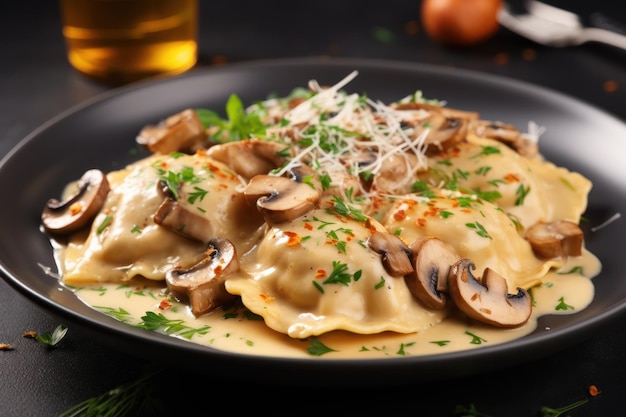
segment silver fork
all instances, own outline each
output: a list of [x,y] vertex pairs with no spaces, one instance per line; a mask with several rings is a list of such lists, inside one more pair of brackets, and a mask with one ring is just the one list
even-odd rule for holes
[[602,43],[626,50],[626,36],[602,28],[588,27],[583,26],[579,17],[574,13],[534,0],[525,2],[527,11],[519,14],[513,12],[505,5],[499,12],[498,18],[501,25],[539,44],[554,47],[560,47],[575,46],[590,42]]

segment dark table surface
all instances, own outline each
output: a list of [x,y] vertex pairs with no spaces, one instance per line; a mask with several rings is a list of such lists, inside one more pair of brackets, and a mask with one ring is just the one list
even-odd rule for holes
[[[560,49],[544,48],[502,29],[493,38],[478,46],[462,49],[445,48],[432,42],[420,29],[418,0],[366,1],[322,1],[305,3],[289,1],[261,2],[201,2],[199,63],[194,70],[215,65],[276,58],[326,56],[386,59],[461,68],[523,80],[568,94],[626,121],[626,52],[596,44]],[[626,407],[626,340],[625,317],[618,317],[589,337],[550,356],[497,371],[459,379],[401,386],[341,387],[303,387],[254,383],[235,375],[231,378],[197,375],[171,368],[161,377],[177,380],[177,392],[160,392],[158,381],[152,381],[161,397],[163,415],[177,415],[181,409],[191,409],[209,415],[220,402],[220,412],[301,412],[306,409],[325,414],[333,412],[333,404],[345,410],[436,416],[453,416],[456,405],[475,406],[478,411],[490,416],[538,416],[542,406],[557,408],[588,397],[588,387],[595,384],[602,393],[568,414],[572,416],[622,416]],[[26,331],[51,332],[59,322],[0,279],[0,343],[15,344],[14,350],[0,351],[0,416],[54,416],[82,401],[139,377],[149,365],[141,357],[131,356],[70,329],[61,348],[52,350],[21,336]],[[27,0],[4,3],[0,20],[0,156],[4,155],[19,141],[43,123],[70,108],[114,87],[93,83],[75,72],[66,61],[57,2]],[[556,1],[552,2],[585,14],[602,10],[626,24],[625,3],[609,0]],[[609,91],[605,85],[611,80],[618,89]],[[407,30],[416,23],[417,34]]]

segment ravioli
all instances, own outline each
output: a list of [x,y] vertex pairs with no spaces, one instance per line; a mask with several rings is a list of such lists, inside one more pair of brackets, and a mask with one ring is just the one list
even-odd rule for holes
[[[259,246],[255,257],[256,263],[246,269],[249,275],[230,278],[226,283],[226,289],[231,293],[241,296],[243,304],[254,313],[261,315],[270,328],[296,338],[304,338],[318,335],[335,330],[344,330],[361,334],[370,334],[390,331],[405,333],[424,331],[440,322],[447,314],[447,310],[431,311],[423,308],[413,297],[407,287],[403,278],[390,276],[382,265],[379,255],[367,247],[367,241],[374,230],[383,230],[381,226],[369,226],[360,221],[329,213],[324,209],[317,209],[291,222],[270,228]],[[372,218],[369,224],[376,224]]]
[[518,232],[516,223],[499,207],[489,202],[456,192],[441,191],[437,195],[427,199],[417,197],[400,199],[393,203],[383,223],[386,228],[398,232],[406,241],[411,242],[419,238],[436,237],[451,245],[461,258],[471,259],[477,267],[477,277],[488,267],[497,272],[507,280],[510,293],[518,287],[529,288],[539,283],[549,269],[563,265],[563,260],[554,258],[543,260],[536,257],[528,241]]
[[[311,82],[309,91],[271,99],[241,110],[241,127],[233,119],[205,127],[205,135],[194,136],[194,153],[155,154],[107,175],[110,188],[104,204],[89,227],[69,237],[58,257],[63,281],[69,285],[127,283],[139,278],[163,283],[163,294],[179,302],[215,295],[237,296],[247,310],[261,317],[269,329],[299,340],[338,331],[366,335],[386,333],[423,333],[449,319],[457,319],[461,311],[476,319],[451,301],[442,307],[427,303],[407,281],[417,274],[418,239],[436,237],[452,247],[458,257],[474,262],[478,279],[488,267],[504,278],[510,294],[517,292],[531,310],[528,290],[545,282],[557,269],[573,263],[565,256],[545,259],[537,255],[525,233],[533,224],[566,221],[582,235],[577,223],[586,209],[591,182],[582,175],[558,166],[538,156],[518,153],[503,141],[479,136],[471,127],[479,115],[432,104],[416,93],[389,106],[341,89],[356,72],[330,88]],[[155,213],[170,199],[201,220],[201,238],[188,234],[184,227],[172,228],[156,220]],[[211,281],[174,291],[167,274],[178,268],[183,276],[199,264],[211,265]],[[400,274],[390,269],[382,252],[370,241],[373,233],[381,233],[400,250],[396,254],[413,268]],[[424,286],[433,292],[445,292],[452,266],[446,255],[440,272],[429,268]],[[211,241],[229,242],[233,261],[224,267]],[[531,314],[527,314],[510,326],[524,326]],[[237,102],[231,98],[228,109],[234,115]],[[592,257],[583,247],[581,259]],[[198,291],[184,300],[184,291]]]
[[590,181],[580,174],[558,166],[540,157],[532,158],[523,157],[505,145],[493,139],[481,138],[475,135],[468,135],[467,140],[461,143],[451,152],[429,158],[429,172],[419,177],[426,182],[447,188],[466,190],[479,195],[489,195],[488,199],[514,218],[523,226],[527,228],[538,222],[549,222],[559,220],[567,220],[578,223],[587,206],[587,197],[592,185]]
[[137,276],[153,280],[163,280],[169,269],[192,266],[203,257],[207,243],[198,242],[175,233],[155,223],[154,215],[164,198],[158,190],[158,181],[169,176],[186,175],[188,179],[180,192],[188,197],[181,202],[199,215],[209,220],[216,235],[232,240],[243,252],[255,243],[254,237],[263,220],[255,211],[249,210],[240,192],[241,180],[224,164],[198,153],[193,155],[154,155],[108,175],[111,188],[104,206],[93,222],[87,233],[79,233],[71,237],[63,255],[62,276],[65,283],[73,285],[95,282],[126,282]]

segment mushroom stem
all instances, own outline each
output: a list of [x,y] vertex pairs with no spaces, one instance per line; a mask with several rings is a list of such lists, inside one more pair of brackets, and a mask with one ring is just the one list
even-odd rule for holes
[[168,288],[177,299],[189,302],[192,313],[196,316],[206,314],[236,297],[227,292],[225,288],[226,277],[230,274],[239,270],[239,263],[235,247],[228,239],[216,238],[209,242],[205,258],[189,269],[173,269],[166,276],[166,283]]
[[153,217],[155,223],[185,237],[206,243],[214,236],[214,229],[210,221],[206,218],[198,214],[194,213],[180,203],[171,198],[165,198],[157,210]]

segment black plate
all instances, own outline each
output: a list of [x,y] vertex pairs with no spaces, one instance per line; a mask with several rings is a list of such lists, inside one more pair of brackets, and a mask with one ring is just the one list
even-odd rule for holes
[[[589,229],[626,210],[626,164],[622,163],[626,150],[626,124],[600,110],[570,97],[519,81],[449,68],[386,61],[300,59],[248,63],[192,72],[177,78],[139,84],[115,90],[63,114],[43,126],[22,141],[0,164],[0,186],[6,199],[0,207],[0,265],[5,279],[17,290],[67,323],[116,349],[171,365],[217,374],[245,370],[237,374],[244,378],[257,379],[280,378],[296,371],[303,376],[300,380],[358,384],[376,374],[376,383],[429,380],[469,375],[530,360],[556,352],[588,336],[626,309],[626,275],[623,268],[623,244],[626,233],[626,221],[622,218],[594,232]],[[229,95],[234,92],[247,104],[266,98],[270,92],[284,95],[316,78],[322,86],[334,84],[356,69],[360,75],[345,88],[350,92],[367,93],[370,98],[390,102],[421,89],[427,98],[445,99],[449,107],[479,111],[484,119],[510,122],[525,130],[528,122],[533,121],[547,129],[540,142],[541,150],[549,160],[583,174],[594,182],[587,212],[586,246],[603,262],[603,271],[594,280],[596,292],[593,303],[585,310],[569,316],[548,316],[541,318],[537,331],[517,341],[469,351],[428,356],[358,360],[286,359],[227,353],[125,325],[86,306],[41,268],[55,266],[51,246],[39,227],[41,209],[49,197],[57,195],[65,184],[77,178],[88,168],[118,169],[137,158],[134,139],[140,128],[188,107],[201,107],[222,110]]]

